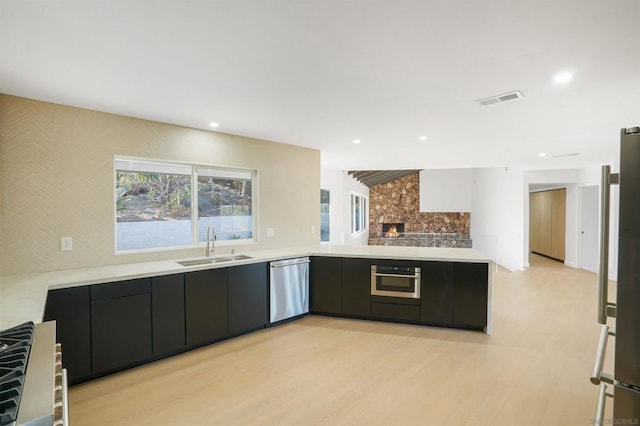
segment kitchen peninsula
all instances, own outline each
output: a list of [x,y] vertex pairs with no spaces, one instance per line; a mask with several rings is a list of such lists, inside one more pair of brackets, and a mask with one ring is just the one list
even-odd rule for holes
[[[91,324],[83,324],[86,329],[100,327],[99,321],[107,321],[111,312],[120,313],[120,309],[110,311],[105,301],[121,298],[133,300],[143,293],[147,311],[153,303],[153,316],[146,319],[142,329],[147,331],[147,339],[154,342],[154,351],[127,366],[139,364],[267,326],[267,321],[248,323],[240,317],[238,327],[226,326],[227,312],[229,321],[246,311],[241,298],[235,315],[231,306],[235,282],[247,281],[246,271],[257,272],[258,282],[243,290],[245,295],[257,290],[266,300],[256,302],[261,307],[267,303],[268,262],[303,256],[311,256],[310,291],[310,312],[314,314],[474,329],[491,333],[491,260],[473,249],[451,248],[359,246],[314,245],[293,248],[245,252],[232,261],[184,266],[174,260],[169,260],[0,277],[0,330],[25,321],[40,322],[44,319],[56,319],[57,311],[49,305],[60,295],[75,289],[86,291],[85,303],[92,303]],[[219,335],[189,340],[189,331],[178,347],[155,350],[164,329],[157,329],[157,339],[152,339],[149,327],[156,328],[155,317],[160,310],[156,308],[156,297],[164,293],[164,300],[174,304],[181,318],[185,317],[184,291],[178,289],[177,300],[171,294],[177,290],[170,280],[177,278],[182,285],[199,274],[214,273],[216,269],[225,271],[224,288],[210,303],[226,299],[219,311],[224,316],[225,328]],[[390,297],[391,303],[381,303],[379,296],[370,296],[371,281],[372,264],[422,268],[420,288],[422,301],[412,302]],[[97,372],[94,358],[94,371],[75,377],[80,381],[115,371],[107,367]],[[136,318],[140,310],[131,305],[132,318]],[[164,309],[173,315],[173,307]],[[187,322],[193,314],[186,312]],[[225,302],[229,293],[229,308]],[[45,303],[50,311],[45,314]]]

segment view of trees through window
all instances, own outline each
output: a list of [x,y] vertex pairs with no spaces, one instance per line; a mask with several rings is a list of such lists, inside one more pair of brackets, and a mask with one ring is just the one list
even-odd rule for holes
[[[118,251],[194,245],[206,240],[207,228],[214,227],[218,241],[253,239],[253,200],[252,191],[254,174],[250,171],[209,168],[198,168],[191,165],[116,159],[115,195],[116,199],[116,246]],[[191,179],[195,179],[195,194],[193,194],[193,183]]]
[[117,171],[116,178],[116,216],[117,222],[132,222],[158,220],[191,219],[191,176],[152,173]]
[[204,176],[198,175],[198,241],[206,241],[206,229],[210,224],[215,227],[218,239],[245,239],[252,238],[252,188],[250,175],[246,177],[241,176],[235,177]]

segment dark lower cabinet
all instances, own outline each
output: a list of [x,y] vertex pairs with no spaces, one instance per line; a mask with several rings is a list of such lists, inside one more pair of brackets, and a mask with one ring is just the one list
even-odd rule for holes
[[342,287],[343,283],[342,270],[342,265],[343,259],[338,257],[312,257],[310,269],[310,285],[311,289],[310,310],[313,313],[342,314]]
[[150,288],[150,278],[91,286],[91,309],[92,373],[98,375],[130,366],[146,361],[152,357],[151,299]]
[[[71,385],[160,357],[264,327],[269,321],[269,270],[267,262],[239,266],[48,291],[44,320],[55,320],[58,340],[62,345],[63,359]],[[487,326],[487,310],[489,265],[485,263],[439,262],[422,262],[381,259],[347,258],[315,256],[311,258],[310,279],[311,294],[310,309],[312,313],[330,314],[415,323],[432,324],[481,329]],[[370,296],[370,264],[421,266],[421,300]]]
[[449,262],[422,262],[421,265],[421,301],[420,320],[426,323],[447,325],[453,323],[453,310],[454,288],[453,264]]
[[153,356],[161,356],[177,352],[184,349],[186,345],[185,326],[185,304],[184,273],[164,276],[152,277],[151,283],[152,326],[153,344]]
[[342,313],[346,315],[351,315],[363,317],[371,317],[371,281],[370,277],[372,261],[371,259],[348,258],[344,258],[342,264]]
[[457,325],[482,329],[487,325],[488,280],[488,263],[454,263],[453,323]]
[[385,319],[400,321],[405,321],[416,322],[420,320],[420,307],[416,305],[373,302],[371,304],[371,313],[374,318]]
[[228,268],[228,325],[230,334],[238,334],[247,331],[264,327],[268,321],[268,264],[264,263],[259,263]]
[[187,346],[199,345],[221,339],[228,335],[227,276],[228,272],[227,268],[196,271],[185,274],[185,298],[186,320],[186,340]]
[[56,320],[56,334],[58,342],[62,344],[63,363],[67,371],[70,384],[75,384],[91,375],[91,330],[90,297],[89,286],[82,286],[48,291],[43,321]]

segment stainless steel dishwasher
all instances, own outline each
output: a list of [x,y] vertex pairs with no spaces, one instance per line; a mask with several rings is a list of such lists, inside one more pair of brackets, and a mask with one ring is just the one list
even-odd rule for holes
[[306,257],[278,261],[270,263],[270,323],[273,323],[304,314],[309,312],[309,269],[310,259]]

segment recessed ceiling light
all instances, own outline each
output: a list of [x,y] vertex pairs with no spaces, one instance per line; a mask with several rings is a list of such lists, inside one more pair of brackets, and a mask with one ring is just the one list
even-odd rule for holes
[[330,163],[327,161],[323,161],[323,165],[327,165]]
[[573,73],[569,72],[561,72],[563,73],[559,73],[554,76],[553,81],[556,84],[565,84],[569,82],[573,79]]
[[424,136],[420,136],[417,138],[421,141],[425,141],[429,138],[428,137],[423,135]]
[[543,152],[542,152],[537,155],[540,157],[545,157],[547,154]]
[[355,144],[359,144],[361,143],[360,139],[354,139],[353,142]]
[[211,122],[210,121],[209,126],[213,128],[217,128],[219,127],[219,123],[215,122]]

